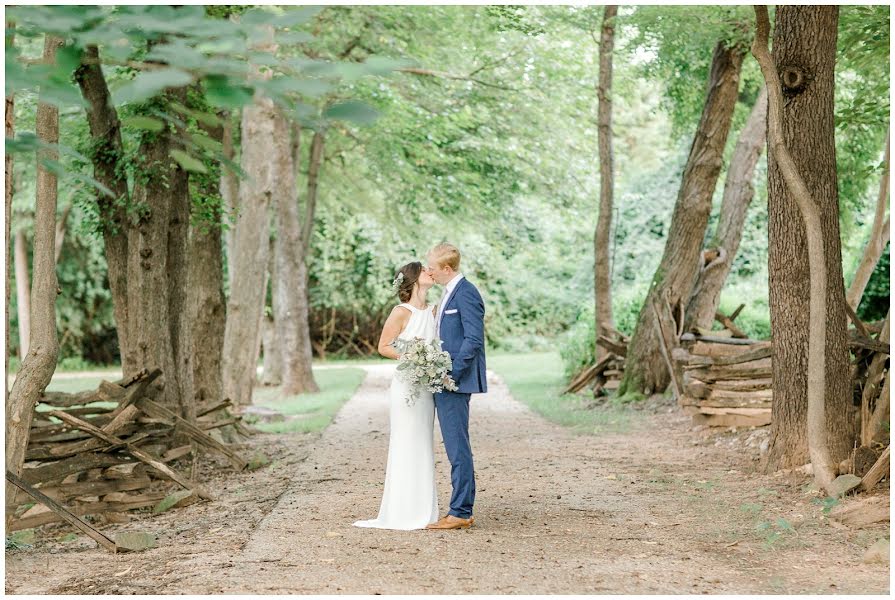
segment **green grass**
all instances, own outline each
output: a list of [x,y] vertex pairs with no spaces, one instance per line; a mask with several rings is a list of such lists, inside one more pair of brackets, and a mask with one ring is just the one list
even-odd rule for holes
[[[351,397],[364,378],[366,372],[357,368],[346,367],[329,369],[314,369],[314,375],[321,391],[313,394],[302,394],[278,399],[278,388],[256,388],[254,395],[254,404],[281,412],[288,417],[286,421],[270,423],[260,423],[253,425],[261,431],[277,433],[305,432],[317,432],[327,427],[343,404]],[[288,420],[289,416],[296,417]]]
[[560,394],[567,384],[563,371],[562,361],[557,351],[548,353],[506,354],[489,355],[487,361],[488,367],[496,372],[507,383],[514,398],[524,403],[535,412],[552,422],[568,427],[579,433],[623,432],[629,429],[634,414],[631,409],[613,400],[601,406],[587,408],[588,395]]
[[[321,393],[294,396],[281,400],[277,399],[277,388],[256,388],[254,403],[274,409],[286,415],[298,415],[298,418],[279,423],[257,424],[256,428],[266,431],[282,433],[287,432],[304,432],[319,431],[325,428],[339,409],[351,396],[363,380],[364,370],[347,366],[326,369],[314,368],[315,380],[321,388]],[[54,377],[47,389],[53,391],[72,393],[88,390],[96,390],[103,379],[112,380],[116,377]],[[348,365],[373,364],[378,361],[330,361],[324,364],[344,364]],[[96,402],[87,406],[98,406],[115,407],[116,403],[104,402]],[[37,411],[49,411],[52,407],[38,404]]]

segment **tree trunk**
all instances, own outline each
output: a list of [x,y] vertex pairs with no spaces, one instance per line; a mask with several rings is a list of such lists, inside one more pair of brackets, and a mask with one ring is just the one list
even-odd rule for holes
[[[776,12],[773,51],[774,67],[763,67],[766,81],[782,82],[783,104],[778,124],[782,129],[779,142],[769,129],[768,209],[769,217],[769,302],[774,351],[773,369],[774,397],[770,445],[765,467],[768,471],[799,466],[812,459],[816,473],[828,467],[809,454],[809,424],[819,415],[827,424],[814,434],[826,437],[829,455],[821,460],[835,465],[847,455],[854,437],[850,406],[851,386],[848,368],[847,321],[842,273],[834,134],[834,72],[839,8],[832,6],[780,6]],[[809,218],[818,211],[820,224],[802,219]],[[798,190],[799,177],[804,181],[804,190]],[[820,285],[825,271],[826,283]]]
[[28,353],[31,329],[30,325],[31,303],[31,279],[29,275],[29,262],[26,237],[23,229],[19,228],[15,233],[14,247],[15,275],[17,298],[17,306],[20,358],[21,362]]
[[[191,226],[189,261],[188,312],[192,324],[191,333],[194,393],[197,403],[202,405],[223,400],[222,359],[226,318],[226,302],[223,291],[223,257],[221,224],[222,215],[216,213],[210,222],[200,221]],[[211,189],[199,190],[204,195],[209,198],[219,193],[224,196],[219,184]],[[224,209],[223,205],[218,208],[221,213]]]
[[[6,406],[9,402],[9,389],[8,378],[9,370],[10,340],[9,336],[10,326],[10,294],[11,290],[10,269],[10,263],[11,255],[10,250],[12,202],[14,193],[13,162],[12,154],[6,151],[5,160],[5,293],[5,369],[4,392]],[[13,139],[15,134],[14,129],[14,95],[10,93],[6,95],[5,108],[5,131],[6,139]],[[10,33],[6,38],[6,50],[9,51],[14,46],[14,33]],[[7,31],[13,31],[14,23],[7,20],[6,25]]]
[[[196,419],[196,403],[193,374],[193,358],[192,323],[189,312],[188,295],[195,292],[192,285],[188,285],[189,267],[189,233],[191,205],[189,173],[178,165],[172,163],[169,167],[172,181],[169,192],[169,219],[167,225],[167,270],[168,286],[167,290],[169,322],[174,363],[176,367],[177,397],[180,416],[193,424]],[[170,92],[170,97],[184,105],[188,104],[186,87]],[[172,134],[176,134],[176,140],[184,139],[188,132],[178,127]],[[170,145],[182,146],[179,142]]]
[[85,50],[83,63],[74,74],[87,104],[86,113],[92,139],[94,178],[112,191],[113,198],[97,191],[97,204],[99,208],[110,289],[113,303],[123,375],[128,378],[145,366],[138,363],[129,343],[128,276],[128,226],[127,207],[129,198],[120,123],[110,95],[106,81],[99,63],[99,54],[96,46],[88,46]]
[[648,295],[641,309],[636,327],[628,347],[624,377],[619,388],[619,395],[660,392],[668,386],[670,376],[661,357],[660,340],[656,332],[653,302],[667,302],[673,307],[679,302],[686,303],[693,288],[701,259],[701,249],[711,207],[713,194],[722,163],[723,153],[738,93],[739,78],[744,52],[740,47],[728,48],[720,41],[715,49],[710,72],[707,98],[691,149],[676,202],[662,259],[653,279]]
[[66,231],[67,221],[73,206],[70,202],[63,210],[62,214],[56,224],[55,247],[54,254],[56,263],[58,264],[63,246]]
[[279,386],[282,382],[282,354],[277,350],[278,344],[278,337],[274,318],[270,315],[263,315],[261,327],[263,366],[263,370],[261,380],[261,384],[265,386]]
[[180,184],[175,176],[170,157],[171,143],[167,127],[163,132],[144,135],[138,151],[139,162],[133,200],[140,210],[136,220],[129,223],[128,240],[128,304],[132,353],[137,363],[150,370],[158,368],[163,374],[150,385],[158,395],[158,402],[180,415],[178,372],[174,351],[177,341],[173,338],[170,298],[171,277],[169,259],[169,222],[172,216],[175,197],[180,195]]
[[[612,220],[614,179],[613,170],[612,123],[612,102],[611,98],[613,65],[612,58],[614,43],[614,23],[618,7],[613,5],[607,5],[604,10],[599,53],[599,79],[597,91],[598,99],[598,140],[600,167],[600,198],[598,218],[594,238],[595,274],[595,335],[598,340],[605,332],[605,327],[614,328],[611,299],[610,240]],[[607,351],[595,342],[595,357],[598,362]]]
[[701,268],[686,310],[685,327],[688,331],[694,327],[711,329],[720,301],[721,291],[730,271],[739,247],[747,210],[754,196],[753,180],[755,175],[755,169],[766,142],[767,112],[767,91],[763,87],[741,132],[732,156],[726,179],[719,219],[710,247],[706,253],[710,258]]
[[[38,153],[34,234],[32,304],[31,320],[33,325],[28,352],[14,382],[6,409],[6,469],[17,476],[21,476],[34,407],[49,383],[55,370],[59,347],[57,335],[55,305],[58,284],[55,267],[55,224],[57,204],[57,180],[54,174],[42,166],[40,159],[58,160],[58,151],[42,148]],[[58,108],[39,101],[36,116],[36,135],[42,143],[56,145],[59,139]],[[60,38],[46,36],[42,61],[49,65],[54,64],[57,50],[63,44]],[[16,487],[6,484],[6,506],[15,506]]]
[[[282,353],[280,349],[280,337],[277,331],[276,311],[275,306],[278,300],[278,280],[276,276],[276,244],[274,236],[270,238],[270,252],[268,264],[268,280],[271,290],[272,308],[269,314],[265,303],[261,320],[261,330],[263,362],[263,367],[261,379],[261,384],[267,386],[279,386],[282,382]],[[269,287],[265,285],[265,290]]]
[[884,168],[881,180],[877,204],[869,240],[852,282],[846,294],[847,301],[852,310],[856,311],[869,281],[889,241],[889,220],[885,215],[888,204],[890,149],[889,134],[887,131],[887,139],[884,157]]
[[[270,144],[279,133],[276,127],[277,109],[271,100],[258,94],[250,105],[243,109],[241,127],[241,168],[250,178],[240,181],[239,196],[240,213],[237,218],[234,243],[233,268],[231,274],[223,359],[224,395],[237,406],[246,406],[252,403],[252,389],[256,376],[256,365],[260,336],[260,318],[259,309],[263,307],[265,290],[263,286],[269,251],[269,209],[275,186],[276,170],[270,158]],[[257,79],[268,79],[271,71],[252,66]],[[259,50],[272,51],[276,47],[271,41]]]
[[[284,396],[320,391],[313,377],[307,301],[307,271],[305,263],[306,249],[298,213],[296,171],[300,157],[300,129],[294,127],[293,142],[289,143],[289,124],[281,114],[278,122],[281,132],[272,151],[278,172],[278,185],[275,192],[276,213],[275,268],[272,278],[276,280],[274,305],[276,329],[279,337],[279,349],[282,354],[282,380],[280,393]],[[311,175],[315,159],[319,163],[319,147],[316,157],[313,142],[309,167],[309,185],[306,206],[312,206],[317,197],[312,198]],[[321,139],[316,145],[321,146],[322,136],[315,134],[315,139]],[[313,220],[313,212],[304,218]]]
[[[236,173],[228,166],[222,164],[221,171],[220,192],[223,203],[223,209],[221,215],[221,222],[225,225],[224,234],[227,257],[227,270],[228,276],[232,273],[235,232],[230,220],[236,217],[239,183]],[[233,117],[228,112],[220,116],[223,120],[222,153],[224,158],[229,161],[233,161],[235,154],[235,146],[233,138]],[[228,281],[232,281],[232,277],[228,277]]]

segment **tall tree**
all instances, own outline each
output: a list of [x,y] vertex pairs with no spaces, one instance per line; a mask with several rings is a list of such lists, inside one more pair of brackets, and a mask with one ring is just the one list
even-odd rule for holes
[[883,162],[883,169],[871,233],[860,262],[846,296],[849,306],[856,311],[869,281],[889,241],[889,219],[886,215],[886,210],[888,206],[889,186],[890,140],[887,132],[885,152]]
[[14,247],[15,275],[17,298],[17,305],[20,359],[23,361],[28,352],[31,328],[31,321],[30,317],[31,311],[31,279],[29,273],[29,264],[27,240],[23,227],[15,230]]
[[[595,330],[597,340],[604,332],[604,327],[614,327],[611,299],[610,237],[612,221],[614,179],[613,170],[612,126],[612,60],[615,32],[615,19],[618,7],[610,4],[604,10],[599,49],[599,80],[597,89],[598,101],[598,113],[597,117],[600,175],[600,198],[598,218],[594,238],[595,272]],[[606,350],[596,344],[595,353],[597,360],[601,359]]]
[[[280,132],[276,127],[277,109],[272,100],[259,91],[255,94],[252,104],[243,108],[241,124],[241,169],[247,173],[252,173],[253,178],[240,180],[239,193],[240,213],[237,218],[234,236],[233,270],[230,274],[230,296],[228,300],[223,359],[223,383],[224,395],[232,400],[237,407],[251,404],[260,336],[260,319],[264,304],[264,281],[269,251],[268,213],[276,184],[277,172],[270,155],[270,144]],[[258,80],[270,80],[271,71],[252,64],[252,70]],[[268,39],[257,48],[261,51],[273,52],[277,47]]]
[[[786,6],[777,8],[773,44],[773,73],[762,63],[765,78],[772,83],[779,80],[784,98],[780,115],[773,118],[782,130],[781,139],[772,139],[773,130],[769,131],[768,207],[769,219],[769,302],[774,351],[773,369],[774,397],[770,444],[765,467],[770,471],[802,465],[810,459],[815,463],[815,474],[844,459],[851,447],[853,433],[844,286],[842,273],[834,131],[834,76],[838,15],[837,6]],[[810,427],[816,438],[826,437],[827,457],[809,456]],[[818,431],[817,416],[827,424]],[[793,171],[805,182],[801,190]],[[793,163],[785,161],[787,148]],[[759,26],[764,21],[758,6]],[[810,217],[817,211],[819,224]]]
[[685,315],[685,329],[695,327],[710,329],[719,306],[721,290],[729,274],[740,245],[747,210],[754,196],[753,181],[757,164],[766,142],[767,115],[767,91],[763,87],[751,112],[741,131],[728,168],[718,223],[706,254],[710,257],[700,269]]
[[128,304],[128,267],[127,208],[129,204],[129,195],[120,122],[102,69],[98,47],[90,44],[85,48],[82,62],[74,75],[86,103],[86,112],[91,138],[91,154],[94,178],[112,194],[98,190],[96,195],[104,246],[104,253],[108,271],[108,279],[113,305],[122,370],[125,377],[131,376],[141,369],[131,348],[129,331],[130,327]]
[[[201,405],[217,402],[223,397],[222,382],[222,357],[226,316],[226,301],[223,290],[224,261],[223,256],[223,223],[226,207],[224,191],[228,170],[226,164],[220,164],[220,178],[213,178],[214,170],[209,174],[199,174],[190,179],[195,181],[196,193],[204,210],[191,218],[189,244],[187,312],[191,329],[190,335],[193,384],[196,402]],[[225,135],[225,125],[203,127],[204,131],[215,141],[222,142]]]
[[[10,341],[9,337],[10,325],[10,246],[11,220],[14,178],[13,177],[13,156],[11,152],[7,152],[5,156],[5,284],[5,317],[6,321],[5,334],[5,368],[4,373],[9,374],[9,355]],[[6,139],[14,139],[14,94],[10,92],[5,95],[5,131]],[[5,38],[5,48],[8,53],[14,44],[13,22],[6,21],[7,34]],[[9,403],[9,391],[8,378],[5,378],[4,387],[5,403]]]
[[[193,320],[190,316],[188,302],[191,287],[188,283],[190,255],[189,232],[190,228],[191,204],[189,173],[181,164],[171,161],[170,174],[172,184],[168,193],[169,200],[167,230],[167,294],[170,334],[177,387],[174,391],[176,402],[181,416],[191,422],[196,420],[196,401],[193,374],[193,355],[192,330]],[[184,142],[188,135],[185,124],[181,122],[171,128],[172,140],[168,148],[184,153],[186,149]],[[171,92],[174,101],[181,105],[187,103],[187,88],[181,87]]]
[[[147,369],[160,368],[163,374],[152,385],[157,391],[159,400],[185,418],[189,418],[189,407],[194,398],[181,395],[181,378],[183,371],[176,353],[181,343],[181,319],[185,314],[180,299],[185,297],[185,265],[183,253],[188,221],[183,216],[183,207],[189,203],[187,174],[171,160],[171,151],[176,149],[174,127],[168,122],[160,132],[144,132],[138,151],[137,175],[132,198],[140,213],[128,222],[127,237],[128,254],[127,283],[129,330],[131,353],[136,363]],[[171,92],[171,99],[177,97],[177,92]]]
[[[231,224],[231,219],[236,216],[238,198],[239,180],[234,170],[225,164],[221,170],[220,191],[223,203],[223,209],[221,215],[222,224],[224,224],[224,233],[227,262],[227,273],[232,274],[232,259],[234,251],[234,236],[235,232]],[[235,145],[233,133],[234,118],[228,111],[220,115],[223,120],[222,143],[222,156],[227,161],[233,161],[235,157]]]
[[[56,366],[59,347],[57,334],[55,305],[57,294],[57,282],[55,258],[55,241],[57,198],[57,176],[47,166],[47,161],[58,161],[58,152],[53,148],[59,141],[59,109],[41,100],[38,104],[36,122],[36,134],[44,146],[38,150],[38,155],[34,236],[31,320],[32,324],[29,350],[15,379],[6,408],[6,470],[21,476],[34,408],[41,394],[50,382]],[[55,65],[57,51],[62,45],[62,39],[46,35],[42,60],[45,65]],[[17,489],[6,482],[6,506],[13,506]]]
[[652,304],[668,302],[673,308],[679,302],[687,303],[695,281],[701,256],[701,248],[711,208],[713,194],[721,168],[724,150],[738,93],[740,73],[745,50],[739,45],[728,46],[723,40],[716,45],[710,70],[707,96],[700,121],[695,134],[677,198],[663,255],[638,318],[637,324],[628,347],[624,378],[619,389],[620,394],[660,392],[668,386],[670,375],[660,355],[660,342],[654,322],[655,316]]
[[291,137],[292,143],[288,143],[290,136],[282,135],[284,142],[279,144],[275,151],[280,172],[277,194],[276,219],[277,227],[276,248],[275,293],[274,304],[276,329],[279,336],[279,350],[282,356],[282,371],[281,394],[288,396],[299,393],[320,391],[313,377],[309,319],[307,254],[309,250],[317,199],[319,172],[323,154],[324,134],[318,131],[313,134],[308,161],[308,183],[305,201],[305,214],[303,223],[299,218],[297,198],[296,171],[301,162],[300,139],[300,128],[295,126]]

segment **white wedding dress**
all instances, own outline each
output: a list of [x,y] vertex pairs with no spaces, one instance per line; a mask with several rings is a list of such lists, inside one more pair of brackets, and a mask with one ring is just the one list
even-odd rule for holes
[[[426,391],[418,393],[412,406],[408,406],[406,400],[409,393],[409,385],[402,380],[396,371],[390,386],[390,437],[384,490],[377,519],[354,522],[357,527],[403,530],[421,529],[438,520],[438,506],[434,466],[433,433],[435,411],[433,393]],[[417,337],[430,341],[435,338],[435,322],[431,305],[425,309],[418,309],[409,304],[400,304],[411,311],[411,318],[397,339],[410,339]]]

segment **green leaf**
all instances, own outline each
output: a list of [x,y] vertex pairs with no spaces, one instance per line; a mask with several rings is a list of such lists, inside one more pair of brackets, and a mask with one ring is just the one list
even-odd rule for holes
[[221,125],[223,121],[216,114],[204,111],[193,110],[177,102],[172,102],[168,105],[177,112],[195,119],[199,122],[213,127]]
[[222,151],[222,144],[206,135],[199,133],[190,134],[190,138],[193,143],[202,148],[211,152],[218,153]]
[[202,162],[183,151],[178,149],[172,149],[170,152],[171,157],[186,171],[201,173],[208,173],[206,166]]
[[328,82],[316,79],[300,79],[292,77],[281,77],[274,79],[258,83],[259,87],[265,90],[272,95],[294,93],[310,97],[318,97],[326,93],[331,90],[333,86]]
[[175,68],[163,68],[161,69],[141,72],[130,82],[119,89],[114,95],[117,103],[134,102],[148,99],[157,95],[170,87],[179,87],[187,85],[193,81],[193,75],[183,70]]
[[206,94],[206,98],[211,105],[227,108],[240,108],[251,102],[253,96],[252,89],[246,86],[231,83],[227,77],[216,75],[211,76],[207,76],[204,81]]
[[368,73],[374,75],[386,75],[398,69],[412,66],[415,62],[404,59],[397,59],[373,55],[361,64],[365,67]]
[[288,9],[273,21],[273,25],[280,28],[294,27],[305,23],[309,21],[321,11],[323,7],[315,6]]
[[276,40],[278,44],[285,45],[307,43],[314,39],[312,35],[306,32],[300,31],[284,31],[276,33]]
[[71,73],[80,65],[83,52],[81,48],[69,45],[58,49],[56,56],[56,63],[59,69],[65,73]]
[[122,120],[123,125],[134,128],[153,132],[157,132],[164,129],[164,122],[154,118],[143,116],[132,116]]
[[324,118],[334,120],[343,120],[352,122],[361,125],[367,125],[372,123],[379,117],[379,113],[369,105],[365,103],[357,101],[347,101],[332,105],[324,111]]

